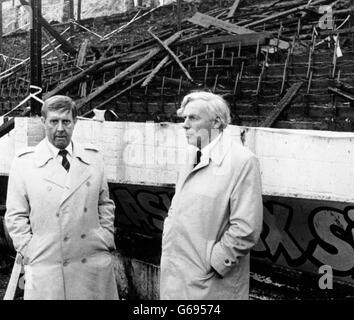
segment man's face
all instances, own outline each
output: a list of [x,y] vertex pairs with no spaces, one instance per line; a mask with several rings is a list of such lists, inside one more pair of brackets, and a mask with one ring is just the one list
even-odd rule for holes
[[66,148],[70,143],[73,132],[76,122],[77,121],[73,119],[71,111],[48,111],[46,118],[42,117],[42,123],[44,124],[46,135],[50,143],[51,143],[56,147],[60,149]]
[[201,100],[196,100],[188,103],[183,111],[182,116],[184,119],[183,127],[186,131],[186,135],[188,143],[197,147],[202,148],[210,142],[211,136],[211,132],[214,127],[214,120],[207,111],[205,107],[205,101]]

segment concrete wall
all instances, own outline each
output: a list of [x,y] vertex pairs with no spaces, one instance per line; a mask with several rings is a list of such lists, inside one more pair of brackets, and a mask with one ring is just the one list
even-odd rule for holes
[[[346,202],[350,203],[354,202],[354,165],[354,133],[302,130],[272,129],[230,126],[226,133],[233,139],[241,144],[241,135],[244,142],[257,156],[260,162],[264,195]],[[169,123],[102,122],[87,120],[79,120],[75,129],[73,138],[81,142],[89,142],[98,146],[102,151],[106,164],[107,176],[110,182],[159,186],[174,185],[176,181],[178,168],[187,161],[189,156],[183,130],[180,124]],[[25,146],[36,145],[45,135],[39,119],[29,118],[16,118],[14,132],[0,140],[6,152],[0,154],[0,173],[8,174],[9,162],[14,152]]]

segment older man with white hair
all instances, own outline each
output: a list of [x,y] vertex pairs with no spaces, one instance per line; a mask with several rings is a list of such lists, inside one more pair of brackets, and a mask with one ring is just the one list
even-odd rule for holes
[[263,211],[259,165],[255,155],[245,147],[234,141],[224,131],[230,121],[230,112],[226,101],[220,96],[208,92],[198,91],[186,95],[177,114],[185,119],[183,124],[188,143],[196,147],[195,162],[186,165],[180,173],[175,192],[169,212],[164,224],[162,247],[160,285],[160,299],[248,299],[249,291],[249,270],[250,250],[258,241],[262,226]]

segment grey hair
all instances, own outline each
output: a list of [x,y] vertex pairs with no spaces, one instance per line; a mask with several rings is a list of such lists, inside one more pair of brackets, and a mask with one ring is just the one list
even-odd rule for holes
[[201,100],[205,102],[205,108],[207,108],[208,113],[212,116],[218,117],[221,121],[221,129],[226,128],[231,121],[230,110],[228,104],[225,99],[220,96],[210,92],[202,91],[194,91],[185,96],[182,101],[180,108],[176,111],[178,116],[182,116],[184,110],[188,103],[193,102],[191,101]]
[[75,102],[69,97],[68,96],[60,95],[55,95],[45,100],[41,110],[41,114],[45,119],[47,116],[47,112],[50,111],[71,111],[72,113],[73,119],[75,120],[77,116],[77,111]]

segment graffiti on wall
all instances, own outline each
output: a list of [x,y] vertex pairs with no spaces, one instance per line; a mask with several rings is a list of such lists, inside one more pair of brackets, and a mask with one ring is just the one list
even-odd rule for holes
[[297,199],[282,199],[272,200],[271,197],[265,197],[264,206],[264,217],[263,230],[261,235],[261,239],[253,251],[253,256],[268,259],[274,262],[278,262],[281,256],[285,261],[285,264],[292,267],[300,267],[306,263],[309,263],[317,267],[327,264],[331,266],[335,275],[343,277],[347,276],[354,277],[354,206],[337,203],[323,205],[323,202],[311,200]]
[[[260,241],[252,252],[252,256],[279,264],[309,271],[317,272],[320,265],[330,265],[333,269],[333,274],[349,281],[353,281],[354,277],[354,206],[342,203],[290,198],[264,196],[264,222]],[[163,226],[163,221],[167,214],[174,192],[174,188],[145,186],[123,185],[110,185],[112,196],[117,206],[117,225],[128,230],[157,237],[161,237]]]

